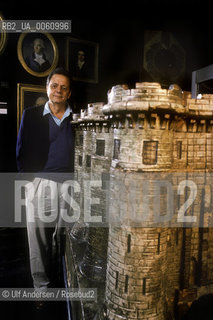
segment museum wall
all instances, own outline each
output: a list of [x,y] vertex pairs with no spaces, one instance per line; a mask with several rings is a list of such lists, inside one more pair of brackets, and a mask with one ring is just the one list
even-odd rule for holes
[[[77,80],[73,80],[73,91],[70,103],[75,113],[86,107],[88,103],[97,102],[107,102],[107,91],[113,86],[119,84],[127,84],[130,88],[135,82],[148,81],[160,82],[166,88],[172,83],[176,83],[185,91],[191,91],[191,75],[193,71],[212,63],[213,52],[208,40],[212,30],[206,30],[204,26],[197,24],[197,15],[191,14],[190,20],[187,15],[190,11],[184,12],[179,9],[179,13],[174,16],[174,11],[158,15],[158,10],[150,12],[151,4],[144,6],[143,14],[136,16],[113,15],[113,10],[104,15],[98,14],[94,16],[86,15],[77,16],[72,11],[61,9],[48,8],[38,15],[39,10],[28,13],[9,0],[0,10],[5,19],[53,19],[68,19],[72,21],[72,29],[70,33],[51,33],[56,43],[58,50],[58,66],[67,67],[66,62],[70,57],[66,47],[67,37],[85,42],[90,42],[98,46],[98,57],[97,61],[98,78],[94,82]],[[0,115],[0,146],[1,150],[0,171],[16,171],[15,156],[15,148],[17,133],[17,102],[17,90],[18,84],[45,86],[46,76],[39,77],[29,73],[18,60],[18,43],[21,33],[9,33],[4,51],[0,54],[0,102],[7,102],[7,115]]]

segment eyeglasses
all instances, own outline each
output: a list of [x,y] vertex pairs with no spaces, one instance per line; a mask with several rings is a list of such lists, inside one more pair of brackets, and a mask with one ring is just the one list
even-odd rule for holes
[[63,91],[68,91],[69,89],[69,88],[63,85],[60,86],[59,84],[55,83],[51,83],[50,86],[50,88],[54,90],[59,88],[60,89]]

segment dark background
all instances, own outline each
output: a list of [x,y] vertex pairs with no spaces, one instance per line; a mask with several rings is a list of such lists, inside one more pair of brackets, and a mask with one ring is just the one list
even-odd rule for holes
[[[213,4],[208,1],[145,1],[135,2],[131,1],[119,2],[89,2],[59,1],[47,2],[39,0],[35,2],[23,1],[2,0],[0,4],[0,11],[6,20],[15,19],[23,20],[32,19],[43,19],[72,20],[72,34],[52,34],[57,44],[59,52],[59,66],[66,66],[66,37],[68,36],[82,40],[98,42],[99,46],[99,61],[98,65],[99,75],[99,80],[97,84],[74,81],[71,103],[75,113],[79,112],[81,108],[86,108],[88,103],[103,101],[107,103],[107,92],[112,86],[125,83],[132,87],[139,81],[157,81],[143,68],[144,34],[146,30],[162,31],[171,34],[185,51],[185,64],[184,75],[175,82],[185,91],[191,91],[191,80],[192,72],[213,63]],[[0,56],[0,101],[8,102],[8,115],[0,115],[0,172],[11,172],[16,171],[15,154],[15,147],[17,134],[16,130],[17,96],[17,83],[45,85],[46,78],[33,76],[26,71],[19,62],[17,55],[17,44],[20,34],[13,34],[9,33],[6,49]],[[201,92],[213,92],[213,87],[210,81],[203,84],[200,88]],[[174,56],[167,52],[162,65],[167,69],[167,63],[171,63]],[[164,86],[171,84],[173,79],[168,77],[164,79]]]

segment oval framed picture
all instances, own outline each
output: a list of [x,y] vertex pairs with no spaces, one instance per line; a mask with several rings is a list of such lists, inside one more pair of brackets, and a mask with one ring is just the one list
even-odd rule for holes
[[[7,35],[6,31],[0,29],[0,55],[2,54],[6,46],[7,39]],[[4,19],[2,15],[1,14],[0,12],[0,21],[1,23]]]
[[22,33],[19,38],[17,48],[18,58],[24,69],[31,74],[38,77],[44,77],[48,75],[57,65],[58,61],[58,49],[55,41],[51,34],[45,33]]

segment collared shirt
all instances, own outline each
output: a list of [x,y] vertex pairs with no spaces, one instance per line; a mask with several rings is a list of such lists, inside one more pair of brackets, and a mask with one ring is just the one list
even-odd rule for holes
[[79,69],[81,69],[85,63],[85,61],[78,61],[78,65]]
[[58,126],[60,126],[64,119],[69,116],[72,111],[72,110],[69,105],[68,105],[62,118],[60,119],[55,116],[51,111],[49,105],[49,104],[50,103],[46,102],[43,113],[43,116],[49,113],[50,113],[53,119]]
[[42,65],[45,61],[44,57],[43,59],[43,54],[40,55],[36,53],[34,53],[35,55],[35,59],[34,60],[40,64],[38,65]]

